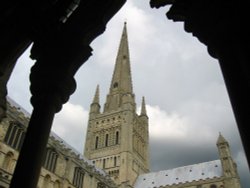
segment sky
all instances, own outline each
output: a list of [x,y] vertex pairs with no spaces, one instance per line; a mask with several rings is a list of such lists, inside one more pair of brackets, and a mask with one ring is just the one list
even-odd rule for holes
[[[77,89],[63,108],[55,117],[52,130],[81,153],[83,152],[87,125],[89,108],[94,96],[96,85],[100,84],[100,102],[103,107],[109,88],[124,22],[127,22],[133,88],[139,113],[142,97],[145,96],[147,112],[149,117],[150,151],[150,161],[151,171],[163,170],[219,159],[216,143],[220,131],[228,141],[231,147],[232,156],[238,167],[242,188],[250,188],[250,175],[244,152],[232,109],[218,62],[208,55],[206,47],[190,34],[185,32],[183,28],[183,23],[175,23],[165,17],[168,7],[160,9],[150,9],[149,1],[139,0],[129,0],[122,8],[110,21],[107,25],[106,31],[94,40],[91,44],[93,55],[84,63],[75,76],[77,84]],[[34,62],[29,57],[29,48],[19,59],[8,84],[8,95],[30,113],[33,111],[30,103],[29,78],[30,69]]]

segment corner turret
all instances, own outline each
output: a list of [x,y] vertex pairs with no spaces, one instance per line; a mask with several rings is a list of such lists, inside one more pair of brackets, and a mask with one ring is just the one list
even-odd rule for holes
[[231,155],[230,148],[228,141],[225,139],[221,133],[219,133],[219,137],[218,137],[216,145],[217,145],[222,166],[223,174],[224,177],[226,178],[224,184],[225,182],[225,187],[229,187],[240,188],[239,177],[237,170],[237,166],[235,162],[233,160]]
[[97,114],[101,113],[100,112],[99,96],[99,85],[97,85],[95,94],[93,100],[92,104],[91,102],[90,111],[90,115]]

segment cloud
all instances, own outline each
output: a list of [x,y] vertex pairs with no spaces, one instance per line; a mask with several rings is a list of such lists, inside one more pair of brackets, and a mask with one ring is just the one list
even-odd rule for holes
[[174,112],[170,114],[162,110],[161,110],[159,106],[153,106],[147,105],[147,111],[150,118],[149,119],[149,128],[150,138],[155,139],[162,139],[166,138],[171,139],[182,139],[186,137],[187,127],[187,121],[185,118]]
[[83,108],[82,106],[73,104],[69,102],[64,105],[62,110],[57,114],[55,116],[54,122],[52,127],[52,131],[56,133],[59,137],[63,138],[67,143],[75,148],[78,152],[82,153],[83,151],[87,126],[88,115],[88,111]]
[[219,155],[216,143],[219,133],[218,129],[220,129],[223,134],[230,144],[232,157],[238,165],[238,170],[243,187],[247,184],[249,177],[246,158],[242,146],[237,138],[239,138],[236,125],[232,123],[233,121],[230,108],[223,106],[224,103],[221,104],[198,101],[193,101],[188,104],[184,105],[186,109],[182,111],[174,112],[175,111],[167,112],[157,106],[146,105],[149,121],[150,147],[151,170],[156,171],[174,168],[187,165],[219,159]]

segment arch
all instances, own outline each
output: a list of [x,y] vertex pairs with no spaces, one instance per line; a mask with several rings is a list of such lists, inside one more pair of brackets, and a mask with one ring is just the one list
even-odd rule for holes
[[61,184],[59,180],[56,180],[54,183],[54,188],[61,188]]
[[116,131],[115,139],[115,143],[116,145],[119,144],[119,131]]
[[8,129],[5,136],[4,141],[6,144],[19,151],[20,151],[22,145],[24,140],[25,134],[23,126],[17,122],[10,122]]
[[114,167],[118,166],[117,165],[117,157],[115,155],[114,160]]
[[12,164],[14,157],[14,155],[10,150],[5,156],[2,167],[7,171],[10,171],[12,166]]
[[84,173],[83,169],[79,167],[75,167],[74,173],[73,182],[72,182],[74,186],[78,188],[82,188],[83,187],[84,177]]
[[106,159],[103,159],[103,169],[107,168],[106,167]]
[[218,187],[214,184],[210,185],[210,188],[216,188]]
[[99,146],[99,136],[96,136],[95,141],[95,148],[96,150]]
[[105,137],[105,146],[106,148],[109,144],[109,134],[106,134]]
[[43,165],[43,167],[52,172],[56,171],[55,170],[58,156],[58,154],[55,150],[54,148],[47,148],[46,150],[46,154],[45,159]]
[[51,179],[50,175],[49,176],[48,174],[44,177],[43,184],[42,188],[49,188],[50,187]]

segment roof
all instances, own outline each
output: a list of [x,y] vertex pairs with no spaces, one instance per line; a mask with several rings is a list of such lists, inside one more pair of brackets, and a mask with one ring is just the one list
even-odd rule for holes
[[[50,139],[54,138],[56,140],[62,145],[66,148],[70,149],[75,155],[79,157],[80,160],[82,160],[90,166],[93,166],[97,172],[104,176],[108,175],[107,174],[103,169],[98,168],[94,166],[93,162],[84,157],[84,156],[73,147],[70,145],[64,140],[55,133],[56,132],[51,131],[50,134]],[[22,113],[28,118],[27,121],[28,123],[30,116],[31,116],[29,112],[28,112],[12,99],[9,97],[7,97],[7,100],[10,106],[10,107],[14,107],[14,110],[9,108],[6,110],[11,110],[11,113],[14,113],[17,118],[18,116],[19,115],[17,114]],[[26,124],[24,124],[24,126],[29,126]]]
[[192,165],[186,166],[181,167],[168,170],[161,171],[144,174],[140,175],[137,179],[134,186],[136,188],[150,188],[163,186],[190,182],[221,177],[222,175],[222,168],[220,160],[213,160],[215,161],[211,161]]

